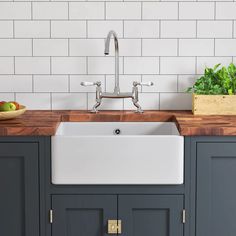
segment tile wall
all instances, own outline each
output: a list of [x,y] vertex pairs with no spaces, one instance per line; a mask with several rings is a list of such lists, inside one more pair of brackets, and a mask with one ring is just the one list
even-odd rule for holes
[[[80,87],[80,81],[101,81],[104,91],[111,91],[114,85],[114,45],[111,46],[112,52],[110,56],[104,56],[104,41],[109,30],[114,29],[117,33],[119,38],[120,54],[120,82],[122,91],[131,91],[133,81],[154,81],[154,87],[144,87],[140,89],[140,102],[144,109],[191,109],[191,95],[184,93],[186,87],[190,86],[203,71],[205,66],[211,66],[220,62],[226,65],[235,60],[236,56],[236,2],[232,1],[93,1],[0,1],[0,100],[16,100],[26,105],[30,109],[90,109],[94,103],[94,87]],[[130,100],[104,100],[101,109],[134,109]]]

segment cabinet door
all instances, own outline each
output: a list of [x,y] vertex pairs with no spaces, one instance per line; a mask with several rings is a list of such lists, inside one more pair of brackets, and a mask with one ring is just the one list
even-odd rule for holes
[[224,236],[235,236],[236,230],[236,187],[235,183],[236,179],[236,143],[197,143],[197,172],[196,207],[196,236]]
[[5,236],[39,236],[39,189],[38,166],[38,145],[35,143],[0,143],[0,235]]
[[167,195],[119,195],[119,201],[118,216],[122,221],[122,235],[125,236],[181,236],[183,235],[182,213],[183,207],[183,196]]
[[52,236],[102,236],[107,235],[107,223],[109,219],[117,220],[117,195],[55,195],[52,198],[53,219],[52,232]]

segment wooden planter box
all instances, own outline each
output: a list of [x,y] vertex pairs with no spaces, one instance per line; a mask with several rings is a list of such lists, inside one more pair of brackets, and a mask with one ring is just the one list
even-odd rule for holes
[[199,95],[193,94],[192,99],[192,111],[194,115],[236,115],[236,95]]

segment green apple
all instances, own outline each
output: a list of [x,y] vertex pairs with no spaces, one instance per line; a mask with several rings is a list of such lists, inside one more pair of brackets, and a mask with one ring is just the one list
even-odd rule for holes
[[1,105],[0,106],[0,111],[12,111],[16,110],[16,108],[15,104],[14,104],[10,102],[7,102]]

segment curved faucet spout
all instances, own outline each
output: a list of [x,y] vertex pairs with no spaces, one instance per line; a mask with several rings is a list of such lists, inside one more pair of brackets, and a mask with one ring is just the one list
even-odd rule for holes
[[105,43],[105,49],[104,53],[105,55],[109,55],[110,41],[110,40],[113,35],[114,40],[115,50],[115,83],[114,92],[115,94],[119,94],[120,93],[119,82],[119,52],[118,39],[117,35],[115,31],[111,30],[108,34]]

